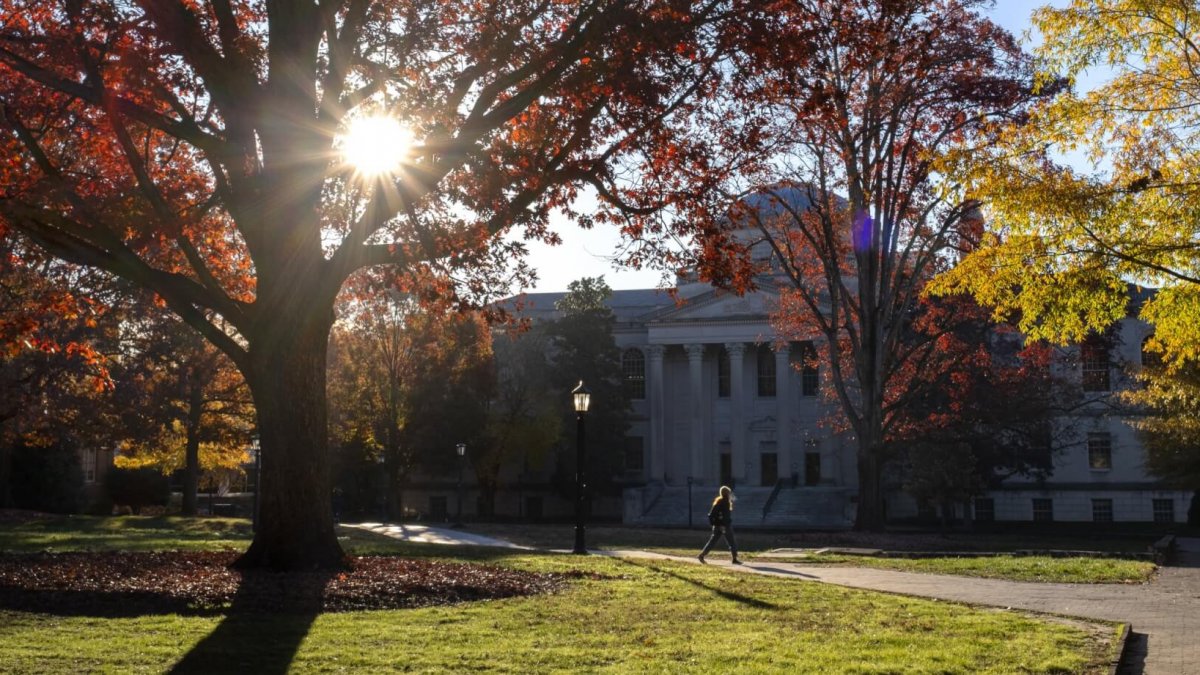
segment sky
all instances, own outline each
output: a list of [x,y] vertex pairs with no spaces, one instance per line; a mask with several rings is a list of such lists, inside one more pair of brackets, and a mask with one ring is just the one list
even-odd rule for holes
[[[584,230],[563,218],[558,218],[554,225],[564,241],[561,245],[552,247],[536,242],[530,245],[529,263],[537,270],[539,279],[535,286],[524,290],[528,292],[546,292],[565,291],[569,283],[582,277],[604,276],[606,282],[614,289],[654,288],[660,285],[661,275],[659,271],[620,269],[614,268],[610,257],[615,253],[619,239],[612,227]],[[1019,37],[1030,31],[1030,16],[1035,8],[1049,4],[1060,6],[1065,4],[1065,0],[996,0],[995,8],[988,12],[991,19]],[[1029,48],[1036,43],[1036,35],[1023,43]]]

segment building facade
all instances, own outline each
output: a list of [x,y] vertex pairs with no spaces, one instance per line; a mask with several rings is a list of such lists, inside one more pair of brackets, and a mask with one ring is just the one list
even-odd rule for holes
[[[626,486],[620,515],[627,524],[666,525],[700,524],[718,485],[733,485],[739,500],[739,524],[764,527],[843,528],[853,525],[857,494],[856,447],[852,434],[835,432],[825,422],[833,411],[821,392],[820,372],[805,356],[820,345],[799,342],[778,347],[768,318],[777,296],[769,288],[740,297],[698,283],[677,288],[681,304],[661,289],[615,291],[609,303],[616,317],[615,339],[622,352],[622,368],[634,411],[622,462]],[[1064,358],[1055,364],[1061,378],[1077,378],[1086,399],[1055,422],[1058,445],[1050,475],[1041,480],[1016,476],[975,499],[968,516],[979,521],[1055,521],[1089,523],[1184,523],[1192,493],[1167,488],[1144,470],[1144,450],[1133,428],[1112,403],[1112,395],[1131,384],[1127,370],[1141,365],[1150,326],[1129,318],[1117,325],[1109,339],[1064,350]],[[897,490],[886,498],[890,520],[920,518],[926,507]],[[564,293],[530,294],[524,314],[535,321],[554,317],[554,304]]]

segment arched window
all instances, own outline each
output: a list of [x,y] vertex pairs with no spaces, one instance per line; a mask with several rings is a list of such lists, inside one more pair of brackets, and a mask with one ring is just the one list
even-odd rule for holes
[[776,397],[776,366],[774,353],[769,345],[760,345],[757,351],[757,392],[759,397]]
[[645,399],[645,358],[641,351],[633,347],[624,351],[622,355],[622,369],[625,395],[631,399]]
[[1085,392],[1103,392],[1110,391],[1110,349],[1108,341],[1104,337],[1092,335],[1080,345],[1081,371],[1081,377],[1082,387]]

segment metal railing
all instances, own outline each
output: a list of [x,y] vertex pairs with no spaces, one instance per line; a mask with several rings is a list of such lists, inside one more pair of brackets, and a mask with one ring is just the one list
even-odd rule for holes
[[781,478],[776,481],[772,491],[768,497],[762,509],[762,520],[764,523],[780,492],[784,485],[784,479]]

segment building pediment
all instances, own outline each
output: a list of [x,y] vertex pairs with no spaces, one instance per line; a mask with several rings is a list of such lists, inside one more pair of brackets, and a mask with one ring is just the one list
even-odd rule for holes
[[761,289],[755,292],[739,296],[729,291],[715,290],[692,298],[680,306],[673,306],[656,313],[647,319],[656,323],[684,322],[701,320],[706,321],[719,321],[725,319],[766,319],[777,306],[779,294],[769,289]]

